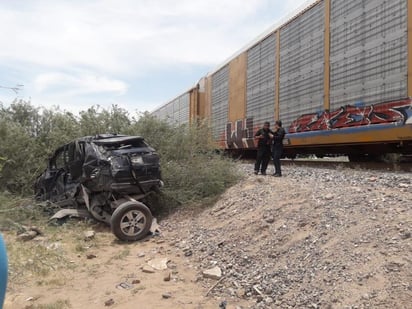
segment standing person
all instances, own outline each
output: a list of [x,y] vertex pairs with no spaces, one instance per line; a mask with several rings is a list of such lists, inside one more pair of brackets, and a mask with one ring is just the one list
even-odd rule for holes
[[271,138],[273,138],[273,133],[270,129],[270,122],[265,122],[263,127],[256,132],[255,137],[258,141],[257,157],[256,160],[254,171],[257,176],[260,170],[262,175],[266,175],[266,171],[268,164],[270,160],[271,152]]
[[282,155],[283,151],[283,140],[285,135],[285,131],[282,127],[282,122],[278,119],[275,123],[273,142],[272,153],[274,163],[275,171],[273,175],[273,176],[277,177],[281,177],[282,176],[281,169],[281,164],[280,159]]

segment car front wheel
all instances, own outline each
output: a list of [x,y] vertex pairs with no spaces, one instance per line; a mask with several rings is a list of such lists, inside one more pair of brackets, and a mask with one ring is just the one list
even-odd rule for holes
[[139,240],[145,237],[148,233],[151,227],[153,217],[152,216],[151,212],[147,206],[140,202],[134,201],[130,201],[122,204],[115,209],[111,218],[111,228],[114,235],[121,240],[128,241],[134,241]]

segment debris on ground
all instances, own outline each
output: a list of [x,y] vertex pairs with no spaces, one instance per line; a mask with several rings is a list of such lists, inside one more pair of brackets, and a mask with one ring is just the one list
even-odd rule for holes
[[142,272],[147,273],[155,273],[155,271],[152,267],[148,265],[144,265],[142,268]]
[[213,267],[215,268],[208,269],[203,271],[203,276],[204,278],[208,278],[218,280],[222,277],[222,273],[221,269],[217,266]]
[[28,241],[33,239],[42,234],[41,230],[38,227],[34,226],[26,227],[28,226],[21,226],[17,236],[17,239],[21,241]]
[[105,302],[105,306],[111,306],[115,304],[113,303],[115,303],[113,299],[112,298],[106,301]]
[[129,290],[133,288],[133,285],[127,282],[122,282],[120,283],[115,287],[119,289]]
[[84,234],[84,239],[87,241],[93,239],[95,236],[95,232],[91,230],[87,231],[85,231]]
[[168,268],[167,264],[169,261],[169,259],[167,258],[156,258],[151,260],[150,260],[147,262],[149,266],[156,270],[165,270]]

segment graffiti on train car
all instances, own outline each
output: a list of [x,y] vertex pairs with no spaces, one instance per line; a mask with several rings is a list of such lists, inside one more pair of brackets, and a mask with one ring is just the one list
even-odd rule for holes
[[228,149],[251,149],[256,148],[256,142],[254,138],[254,135],[257,130],[260,129],[263,123],[255,123],[253,117],[248,118],[227,123],[226,128],[226,132],[222,133],[220,139],[219,146]]
[[412,119],[412,100],[410,99],[399,101],[389,102],[366,106],[362,104],[343,106],[337,110],[332,112],[325,111],[317,113],[307,114],[303,115],[291,123],[288,133],[293,133],[318,130],[327,130],[347,127],[377,124],[397,122],[402,124],[409,123]]
[[[330,112],[326,111],[303,115],[293,122],[289,127],[288,133],[290,134],[302,132],[322,130],[327,130],[358,126],[389,123],[412,124],[412,99],[400,100],[402,101],[389,102],[366,106],[361,104],[351,105],[344,106],[335,111]],[[219,146],[226,149],[238,149],[255,148],[254,133],[259,128],[259,124],[254,122],[253,117],[226,123],[226,131],[221,133],[220,138]]]
[[227,123],[225,135],[223,139],[226,143],[226,148],[229,149],[255,148],[253,136],[254,134],[254,123],[253,118],[248,118]]

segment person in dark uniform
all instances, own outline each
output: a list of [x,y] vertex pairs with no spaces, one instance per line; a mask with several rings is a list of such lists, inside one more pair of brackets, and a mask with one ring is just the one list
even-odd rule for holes
[[281,177],[282,176],[281,169],[281,164],[280,159],[282,155],[283,151],[283,140],[285,135],[285,131],[282,127],[282,122],[278,119],[275,123],[273,142],[272,149],[272,154],[275,170],[273,176],[277,177]]
[[260,170],[262,175],[266,175],[266,171],[268,164],[270,160],[271,152],[271,145],[273,136],[273,132],[270,129],[270,122],[265,122],[263,127],[256,132],[255,137],[258,141],[257,152],[257,156],[254,171],[257,176]]

